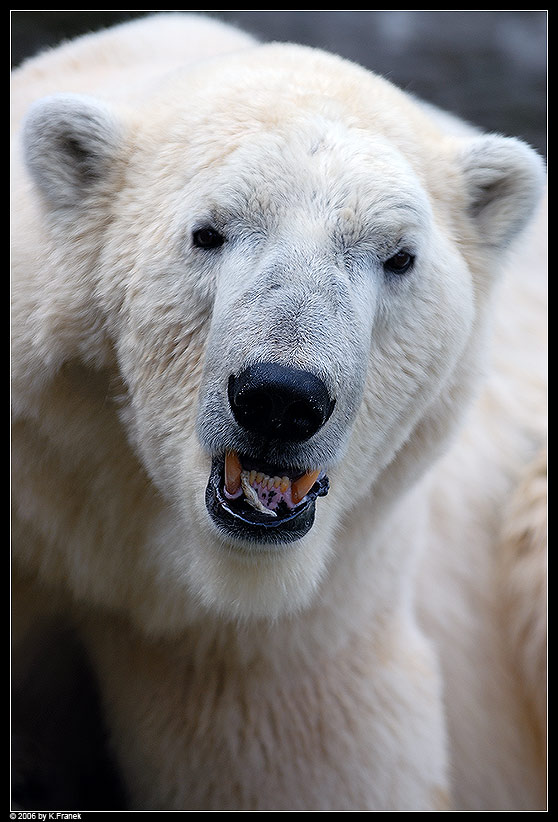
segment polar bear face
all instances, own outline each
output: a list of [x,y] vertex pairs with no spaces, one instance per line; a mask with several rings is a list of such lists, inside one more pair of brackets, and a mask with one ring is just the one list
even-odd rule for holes
[[[472,322],[472,288],[467,269],[437,231],[428,199],[406,158],[379,135],[365,135],[316,117],[302,118],[282,134],[260,134],[227,158],[221,169],[208,175],[207,188],[201,183],[191,231],[193,266],[210,265],[219,272],[200,394],[198,433],[202,447],[212,455],[213,465],[207,502],[213,525],[232,538],[267,546],[288,543],[305,535],[314,522],[315,496],[327,492],[328,476],[347,456],[357,416],[366,412],[363,403],[367,380],[377,394],[364,424],[374,442],[372,459],[363,460],[359,449],[348,458],[356,476],[367,477],[368,492],[378,471],[391,460],[398,441],[393,429],[402,416],[415,418],[417,393],[436,392],[443,372],[450,370],[468,338]],[[243,470],[248,471],[257,500],[242,485]],[[436,327],[441,337],[424,339],[424,329]],[[409,349],[402,343],[400,322],[407,328]],[[299,487],[312,493],[292,500]],[[371,359],[371,349],[383,355]],[[225,471],[232,475],[227,489]]]
[[[310,56],[307,50],[273,46],[256,49],[238,74],[219,62],[179,81],[133,112],[113,109],[96,100],[66,94],[37,103],[29,115],[25,135],[26,161],[47,209],[50,230],[66,242],[68,265],[76,254],[89,271],[88,308],[80,330],[79,349],[109,347],[127,395],[119,413],[125,434],[173,514],[179,549],[188,553],[187,589],[206,606],[239,616],[275,616],[308,603],[328,568],[337,531],[357,509],[368,508],[377,519],[438,453],[467,403],[481,359],[487,301],[503,252],[528,218],[536,202],[542,173],[534,153],[517,141],[497,137],[445,138],[412,101],[378,78],[334,58]],[[285,76],[268,67],[285,53]],[[164,565],[178,548],[171,544],[157,559]]]

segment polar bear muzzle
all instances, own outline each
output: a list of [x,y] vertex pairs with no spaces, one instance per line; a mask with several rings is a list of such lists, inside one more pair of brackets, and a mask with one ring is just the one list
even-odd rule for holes
[[[265,461],[256,455],[251,456],[229,449],[214,460],[206,493],[206,504],[213,521],[230,536],[250,541],[280,543],[292,542],[307,533],[314,521],[316,498],[328,493],[329,481],[323,470],[313,467],[304,471]],[[325,424],[331,415],[335,404],[322,380],[311,372],[273,362],[257,362],[230,376],[227,393],[229,406],[235,421],[249,436],[254,435],[264,443],[273,441],[280,450],[283,443],[288,448],[312,438]]]

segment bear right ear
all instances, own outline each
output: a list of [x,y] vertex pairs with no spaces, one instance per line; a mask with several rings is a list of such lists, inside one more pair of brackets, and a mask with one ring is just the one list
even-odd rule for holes
[[543,161],[535,151],[519,139],[494,135],[481,135],[467,141],[459,156],[459,163],[463,172],[468,200],[468,212],[478,229],[480,238],[485,247],[498,251],[503,250],[524,227],[532,216],[542,196],[545,182],[545,171]]
[[76,206],[105,179],[113,166],[123,140],[121,127],[111,110],[101,101],[78,94],[57,94],[37,101],[30,108],[23,125],[23,145],[25,162],[35,182],[52,207],[61,208]]

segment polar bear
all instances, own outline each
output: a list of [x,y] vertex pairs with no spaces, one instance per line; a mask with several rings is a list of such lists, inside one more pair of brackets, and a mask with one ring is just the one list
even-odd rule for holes
[[78,39],[32,59],[13,74],[13,582],[14,691],[32,672],[29,659],[50,625],[64,624],[79,640],[94,672],[110,743],[130,808],[178,810],[517,810],[544,808],[544,470],[533,468],[544,445],[544,168],[538,155],[518,139],[480,133],[418,102],[385,80],[341,58],[302,46],[257,43],[248,35],[203,16],[164,13]]

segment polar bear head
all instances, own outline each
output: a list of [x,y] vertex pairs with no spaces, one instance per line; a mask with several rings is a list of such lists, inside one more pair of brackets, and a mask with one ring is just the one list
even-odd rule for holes
[[73,354],[115,368],[126,395],[118,410],[123,432],[167,506],[169,522],[157,544],[156,573],[169,575],[177,551],[188,558],[167,591],[174,599],[186,596],[229,615],[274,616],[307,604],[334,560],[335,535],[352,518],[373,526],[441,450],[469,401],[481,363],[490,294],[508,247],[531,216],[542,186],[542,165],[533,151],[516,139],[475,134],[459,137],[445,135],[420,105],[382,79],[338,58],[294,46],[270,45],[206,63],[168,80],[132,104],[116,105],[79,95],[58,95],[37,102],[30,111],[24,130],[25,161],[39,193],[53,244],[64,249],[59,268],[67,290],[80,289]]

